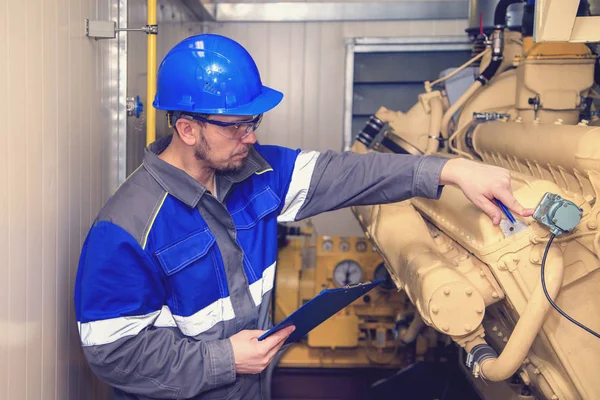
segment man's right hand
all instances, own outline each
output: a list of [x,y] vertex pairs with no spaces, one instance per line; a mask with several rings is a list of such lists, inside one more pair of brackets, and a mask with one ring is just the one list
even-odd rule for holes
[[232,345],[235,361],[236,373],[241,374],[257,374],[262,372],[270,363],[291,333],[295,330],[295,326],[290,326],[269,336],[260,342],[258,339],[265,331],[257,330],[243,330],[229,338]]

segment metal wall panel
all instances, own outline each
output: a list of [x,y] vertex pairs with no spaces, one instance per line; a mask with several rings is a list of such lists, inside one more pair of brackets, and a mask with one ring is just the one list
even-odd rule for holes
[[85,38],[84,19],[117,19],[118,0],[55,0],[0,0],[0,148],[0,311],[0,399],[109,399],[109,389],[98,382],[87,367],[79,345],[73,301],[73,287],[80,250],[87,231],[95,215],[117,185],[117,155],[113,146],[118,84],[116,52],[117,41],[96,41]]

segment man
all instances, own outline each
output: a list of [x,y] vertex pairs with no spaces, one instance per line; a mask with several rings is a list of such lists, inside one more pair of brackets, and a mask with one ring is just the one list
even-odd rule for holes
[[532,214],[513,199],[508,171],[467,161],[405,155],[302,152],[279,147],[258,145],[255,132],[264,113],[276,106],[284,95],[263,85],[254,61],[242,46],[227,38],[214,35],[197,35],[177,44],[166,56],[159,69],[155,108],[168,111],[174,134],[158,140],[146,150],[143,165],[133,173],[101,210],[89,233],[82,251],[75,291],[77,317],[83,350],[94,373],[115,388],[116,399],[260,399],[260,376],[294,328],[285,329],[259,342],[256,338],[272,325],[268,314],[277,254],[277,222],[298,220],[331,210],[354,205],[396,202],[415,196],[438,198],[443,184],[458,184],[470,200],[485,211],[497,225],[501,213],[491,200],[498,198],[523,217]]

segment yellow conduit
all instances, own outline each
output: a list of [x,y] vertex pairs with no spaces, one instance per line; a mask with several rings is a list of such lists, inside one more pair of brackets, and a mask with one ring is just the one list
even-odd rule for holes
[[[152,105],[156,91],[157,61],[156,49],[157,45],[157,34],[147,33],[147,70],[146,125],[146,145],[148,145],[155,141],[156,137],[156,110]],[[157,24],[157,0],[148,0],[148,10],[147,23],[149,27]]]

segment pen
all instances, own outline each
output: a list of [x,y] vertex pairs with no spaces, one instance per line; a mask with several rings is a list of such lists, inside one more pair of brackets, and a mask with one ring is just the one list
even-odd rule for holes
[[510,211],[500,200],[496,199],[496,202],[506,216],[509,220],[510,222],[514,224],[516,221],[516,220]]

